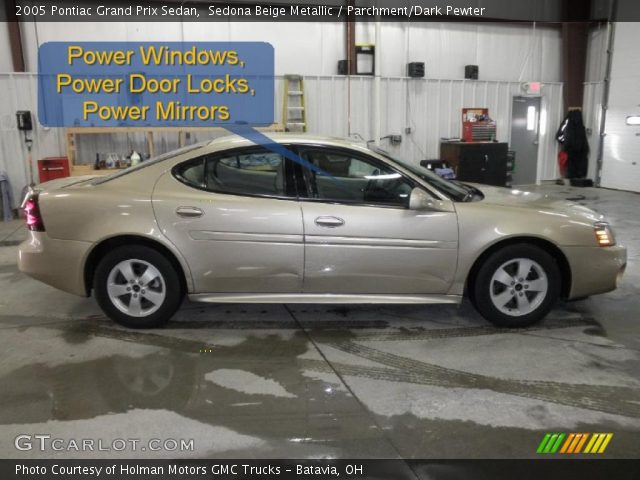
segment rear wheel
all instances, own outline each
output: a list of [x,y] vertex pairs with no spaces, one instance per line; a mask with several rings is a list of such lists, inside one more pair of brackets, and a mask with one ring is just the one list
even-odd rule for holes
[[555,259],[543,250],[533,245],[519,244],[505,247],[489,256],[480,268],[474,282],[473,289],[474,305],[487,320],[500,327],[526,327],[542,319],[551,309],[559,297],[561,282],[561,274]]
[[143,246],[122,246],[110,252],[102,258],[95,271],[94,284],[96,299],[105,314],[118,323],[131,328],[150,328],[160,326],[167,322],[179,307],[183,298],[183,294],[178,274],[168,259],[156,250]]

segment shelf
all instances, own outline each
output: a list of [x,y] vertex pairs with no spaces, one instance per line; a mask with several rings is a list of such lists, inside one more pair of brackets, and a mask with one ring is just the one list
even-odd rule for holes
[[[166,132],[178,134],[178,143],[180,148],[186,145],[186,132],[228,132],[225,128],[221,127],[71,127],[66,129],[67,153],[72,176],[93,174],[104,175],[119,170],[117,169],[94,170],[92,165],[76,165],[76,135],[105,134],[120,134],[145,133],[147,144],[147,150],[151,158],[155,157],[154,133],[162,133]],[[280,132],[284,131],[284,127],[279,124],[273,124],[267,127],[259,127],[255,130],[266,132]]]

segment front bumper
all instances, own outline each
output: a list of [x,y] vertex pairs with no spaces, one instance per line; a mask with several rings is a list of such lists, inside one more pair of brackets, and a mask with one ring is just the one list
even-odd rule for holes
[[87,296],[84,278],[84,263],[92,243],[69,240],[50,239],[45,232],[29,232],[29,238],[19,245],[18,256],[18,269],[24,273],[51,286],[70,293],[82,296]]
[[616,245],[611,247],[564,247],[563,250],[570,265],[572,281],[568,299],[573,299],[606,292],[616,289],[626,266],[627,258],[627,251],[625,247]]

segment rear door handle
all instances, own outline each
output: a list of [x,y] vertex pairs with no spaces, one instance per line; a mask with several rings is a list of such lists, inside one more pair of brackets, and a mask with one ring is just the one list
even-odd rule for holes
[[345,221],[339,217],[329,216],[320,216],[315,219],[315,224],[318,226],[333,228],[338,227],[344,225]]
[[200,208],[189,206],[181,206],[176,209],[176,215],[187,218],[193,218],[200,217],[205,213]]

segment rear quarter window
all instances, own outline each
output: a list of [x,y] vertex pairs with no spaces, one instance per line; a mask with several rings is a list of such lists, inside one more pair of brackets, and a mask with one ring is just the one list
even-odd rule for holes
[[206,188],[205,176],[206,160],[203,158],[188,161],[181,164],[174,168],[174,176],[182,182],[190,186],[198,188]]

